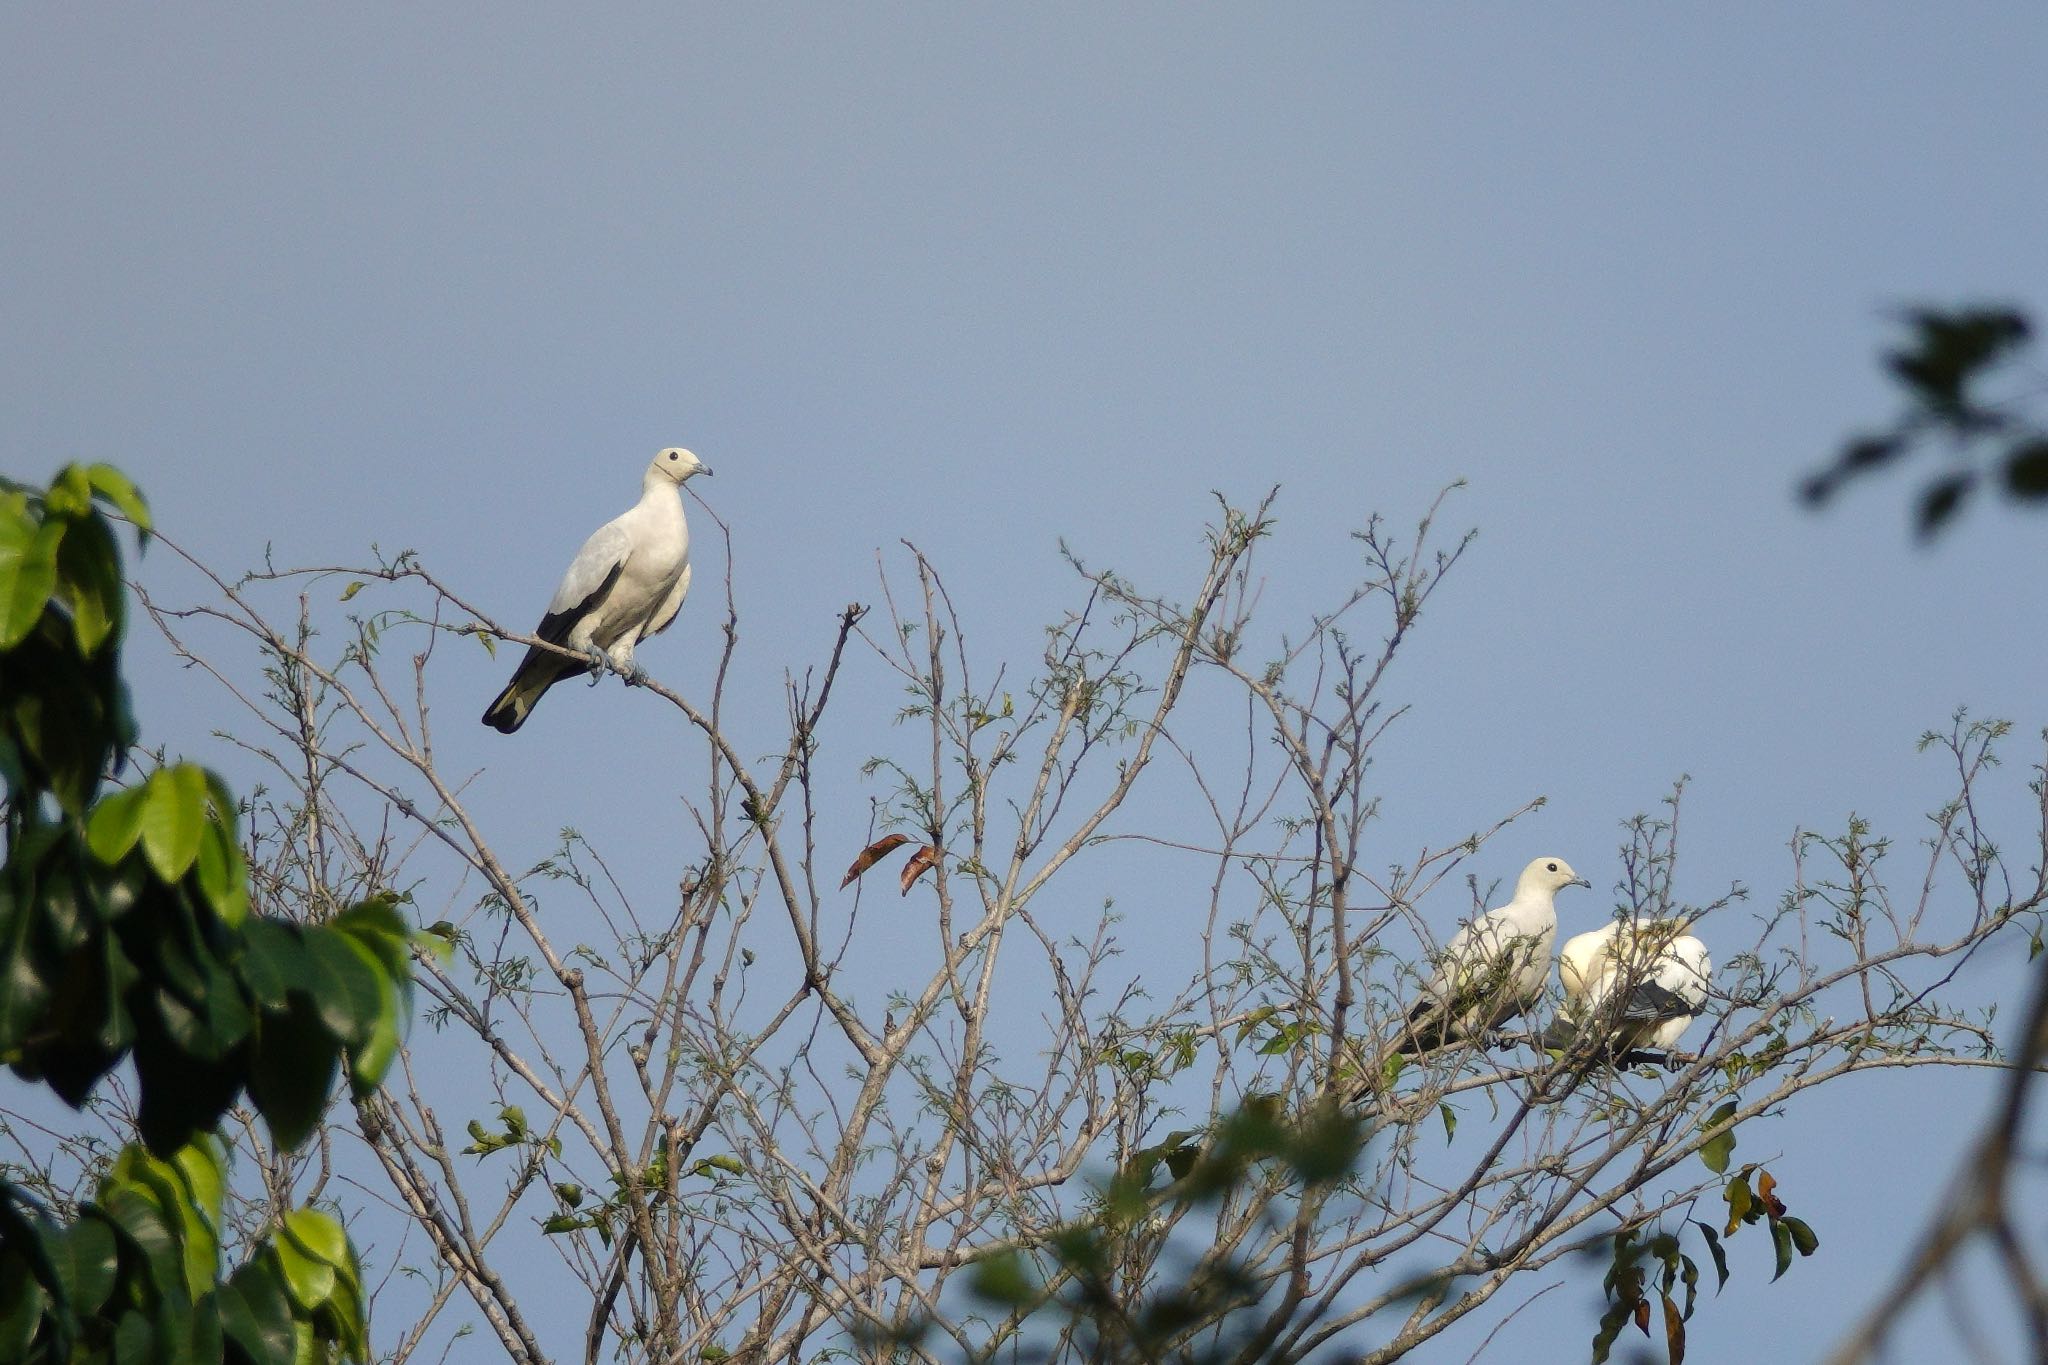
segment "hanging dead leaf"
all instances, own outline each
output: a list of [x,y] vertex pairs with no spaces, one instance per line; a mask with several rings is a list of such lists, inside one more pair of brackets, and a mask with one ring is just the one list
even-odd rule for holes
[[911,855],[901,874],[901,893],[906,896],[917,879],[934,865],[936,858],[935,848],[921,845]]
[[1775,1222],[1786,1214],[1786,1205],[1775,1196],[1776,1180],[1765,1170],[1758,1175],[1757,1188],[1760,1201],[1765,1205],[1769,1219]]
[[1667,1344],[1667,1354],[1669,1365],[1684,1365],[1686,1350],[1686,1333],[1680,1309],[1669,1293],[1661,1295]]
[[908,842],[908,836],[901,833],[892,833],[872,843],[859,854],[848,869],[840,884],[842,890],[868,870],[881,858],[898,847]]
[[1635,1324],[1645,1336],[1649,1336],[1650,1330],[1651,1309],[1647,1299],[1639,1299],[1636,1303],[1633,1316]]

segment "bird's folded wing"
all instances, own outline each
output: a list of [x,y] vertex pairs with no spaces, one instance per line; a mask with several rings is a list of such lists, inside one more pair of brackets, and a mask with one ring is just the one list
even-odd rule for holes
[[1621,1019],[1628,1021],[1665,1020],[1695,1014],[1703,1002],[1704,992],[1695,993],[1659,980],[1652,980],[1637,984],[1630,991],[1623,1004]]
[[691,567],[685,563],[676,583],[658,610],[650,619],[646,628],[641,635],[643,639],[659,633],[664,630],[673,622],[688,592],[691,580]]
[[606,525],[590,537],[575,557],[550,602],[546,614],[535,634],[558,643],[575,623],[600,608],[618,580],[634,547],[627,532],[615,522]]

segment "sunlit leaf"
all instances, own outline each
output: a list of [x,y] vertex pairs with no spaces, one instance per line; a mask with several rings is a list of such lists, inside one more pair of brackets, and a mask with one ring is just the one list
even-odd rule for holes
[[170,883],[179,880],[196,860],[206,817],[207,780],[203,771],[194,764],[181,763],[152,774],[147,784],[141,823],[141,841],[151,865],[162,879]]
[[1757,1185],[1757,1198],[1770,1219],[1776,1220],[1782,1217],[1786,1210],[1786,1206],[1775,1194],[1777,1183],[1772,1175],[1767,1171],[1763,1171],[1758,1174]]
[[91,658],[110,637],[117,637],[122,623],[125,589],[121,580],[119,554],[105,522],[96,517],[74,523],[66,532],[56,557],[58,595],[70,612],[73,635],[81,655]]
[[1752,1219],[1754,1201],[1746,1178],[1739,1175],[1729,1181],[1724,1188],[1724,1197],[1729,1206],[1730,1216],[1723,1235],[1732,1235],[1743,1223]]
[[0,649],[12,649],[26,639],[43,613],[57,581],[57,555],[67,524],[53,517],[39,524],[25,513],[10,515],[0,506]]
[[[1736,1141],[1734,1128],[1731,1123],[1725,1130],[1713,1136],[1700,1147],[1700,1156],[1708,1169],[1718,1175],[1726,1172]],[[1710,1131],[1732,1119],[1738,1108],[1737,1101],[1729,1100],[1713,1110],[1702,1124],[1702,1129]]]
[[245,920],[249,909],[247,867],[240,849],[226,830],[217,822],[208,820],[203,829],[196,865],[197,879],[202,892],[222,920],[231,926],[241,926]]
[[117,863],[132,849],[141,835],[143,811],[148,791],[147,786],[136,786],[111,793],[95,803],[88,818],[87,843],[96,858],[109,865]]
[[103,463],[96,463],[86,467],[84,474],[92,491],[111,504],[136,527],[140,540],[145,544],[154,526],[143,495],[125,475],[113,466]]

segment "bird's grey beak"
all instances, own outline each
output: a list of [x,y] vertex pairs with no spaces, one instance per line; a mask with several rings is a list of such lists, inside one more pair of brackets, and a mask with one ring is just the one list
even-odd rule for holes
[[715,473],[710,467],[700,465],[697,472],[705,476],[711,476]]
[[1583,887],[1590,890],[1593,885],[1589,879],[1584,877],[1579,877],[1568,885]]

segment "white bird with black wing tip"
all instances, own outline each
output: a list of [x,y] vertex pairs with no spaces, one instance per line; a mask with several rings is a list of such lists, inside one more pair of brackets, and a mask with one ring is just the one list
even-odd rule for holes
[[1545,1046],[1561,1049],[1593,1035],[1604,1053],[1616,1058],[1652,1050],[1667,1053],[1706,1005],[1713,966],[1704,945],[1681,920],[1620,920],[1567,940],[1560,954],[1559,977],[1565,997],[1559,1016],[1545,1033]]
[[1557,927],[1554,897],[1565,886],[1591,886],[1561,858],[1545,857],[1531,861],[1519,876],[1512,900],[1486,912],[1458,932],[1443,952],[1394,1049],[1400,1052],[1421,1051],[1480,1034],[1520,1015],[1540,998],[1548,973]]
[[534,633],[541,641],[586,655],[588,663],[531,645],[506,687],[483,715],[483,722],[508,735],[520,728],[544,692],[563,678],[584,673],[601,674],[607,661],[633,683],[646,676],[634,659],[634,645],[665,629],[674,619],[690,586],[689,537],[679,487],[693,475],[713,473],[690,450],[674,447],[660,450],[645,473],[640,501],[589,537],[574,559]]

